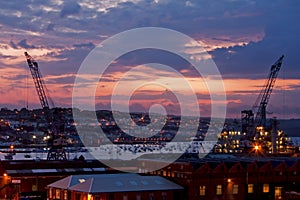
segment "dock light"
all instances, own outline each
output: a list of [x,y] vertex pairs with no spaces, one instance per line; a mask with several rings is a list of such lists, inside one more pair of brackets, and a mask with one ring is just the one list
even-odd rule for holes
[[7,173],[4,173],[3,176],[6,177],[7,177]]
[[231,181],[230,177],[229,179],[228,177],[227,182],[230,183]]
[[259,150],[259,146],[257,145],[255,145],[254,148],[255,150]]

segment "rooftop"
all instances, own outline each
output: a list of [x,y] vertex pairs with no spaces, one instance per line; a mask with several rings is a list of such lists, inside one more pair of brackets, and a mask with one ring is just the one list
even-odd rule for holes
[[182,190],[182,187],[164,178],[159,176],[143,176],[136,174],[122,173],[124,174],[106,174],[76,175],[72,175],[48,185],[48,187],[58,188],[63,189],[68,189],[76,191],[84,192],[89,193],[103,193],[120,192],[143,191],[166,190]]

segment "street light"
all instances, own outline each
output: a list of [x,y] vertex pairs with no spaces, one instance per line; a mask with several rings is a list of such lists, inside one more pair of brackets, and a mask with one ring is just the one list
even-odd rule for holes
[[32,136],[34,145],[33,146],[35,147],[33,147],[35,151],[36,155],[35,157],[37,158],[37,146],[36,148],[37,144],[37,140],[36,142],[37,137],[38,136],[34,135]]

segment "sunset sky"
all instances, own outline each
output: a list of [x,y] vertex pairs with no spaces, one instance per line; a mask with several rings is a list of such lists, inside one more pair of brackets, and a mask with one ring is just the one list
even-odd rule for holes
[[[205,43],[204,47],[216,64],[223,78],[227,96],[227,116],[239,118],[241,110],[251,108],[269,72],[271,66],[283,53],[285,57],[268,106],[269,117],[288,118],[300,118],[300,107],[299,103],[300,93],[299,87],[300,83],[300,23],[300,1],[284,0],[265,1],[243,0],[239,1],[233,0],[210,1],[198,0],[104,0],[100,1],[90,0],[74,0],[66,1],[58,0],[40,1],[28,0],[20,1],[0,1],[0,26],[1,30],[0,45],[0,83],[1,92],[0,107],[6,107],[12,109],[26,107],[27,103],[30,109],[41,108],[23,52],[27,51],[38,62],[51,96],[56,106],[65,107],[72,107],[72,90],[77,71],[85,58],[94,48],[104,40],[123,31],[135,28],[148,27],[160,27],[175,30],[187,35],[197,41]],[[156,73],[148,71],[143,64],[155,61],[172,67],[179,72],[192,83],[200,104],[204,105],[202,109],[203,115],[209,115],[209,108],[205,109],[205,105],[209,105],[209,96],[202,81],[185,63],[175,59],[171,55],[148,51],[130,53],[117,60],[111,67],[98,87],[96,98],[98,108],[107,110],[110,106],[110,94],[119,78],[130,69],[136,66],[145,67],[139,73],[133,74],[141,79],[150,80]],[[132,110],[147,110],[152,102],[164,102],[166,105],[176,101],[167,89],[148,86],[137,91],[132,98]],[[165,72],[164,76],[171,82],[177,81],[172,75]],[[125,84],[136,84],[136,82],[128,82]]]

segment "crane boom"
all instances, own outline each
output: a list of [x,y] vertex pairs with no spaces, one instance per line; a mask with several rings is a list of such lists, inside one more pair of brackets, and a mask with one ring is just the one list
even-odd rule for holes
[[253,106],[258,108],[255,117],[254,124],[257,126],[261,126],[265,127],[266,125],[266,107],[270,98],[270,96],[272,92],[277,77],[282,64],[282,61],[284,57],[284,55],[282,55],[271,67],[269,75],[265,85],[264,86],[260,93],[256,102],[259,102],[260,99],[260,101],[259,106],[257,103]]
[[26,52],[23,54],[25,54],[30,71],[33,78],[34,83],[36,88],[41,105],[43,109],[48,109],[49,107],[48,100],[44,89],[44,85],[41,73],[40,72],[38,67],[38,63]]
[[61,124],[63,120],[60,120],[58,116],[57,110],[58,109],[54,108],[54,112],[51,111],[49,107],[48,101],[49,99],[51,103],[51,99],[49,95],[48,97],[45,92],[46,87],[43,81],[42,76],[39,70],[38,63],[26,52],[24,52],[32,77],[36,88],[36,90],[42,107],[45,112],[45,117],[49,125],[50,129],[50,139],[48,140],[49,152],[48,150],[47,160],[66,160],[66,155],[64,150],[63,147],[66,143],[66,141],[64,137],[60,135],[59,131],[59,127]]
[[242,116],[242,131],[243,133],[247,133],[247,135],[249,139],[253,138],[253,136],[255,136],[257,127],[266,127],[266,108],[268,103],[277,77],[282,64],[282,61],[284,57],[283,54],[271,67],[270,72],[262,89],[254,105],[251,110],[244,110],[241,112]]

